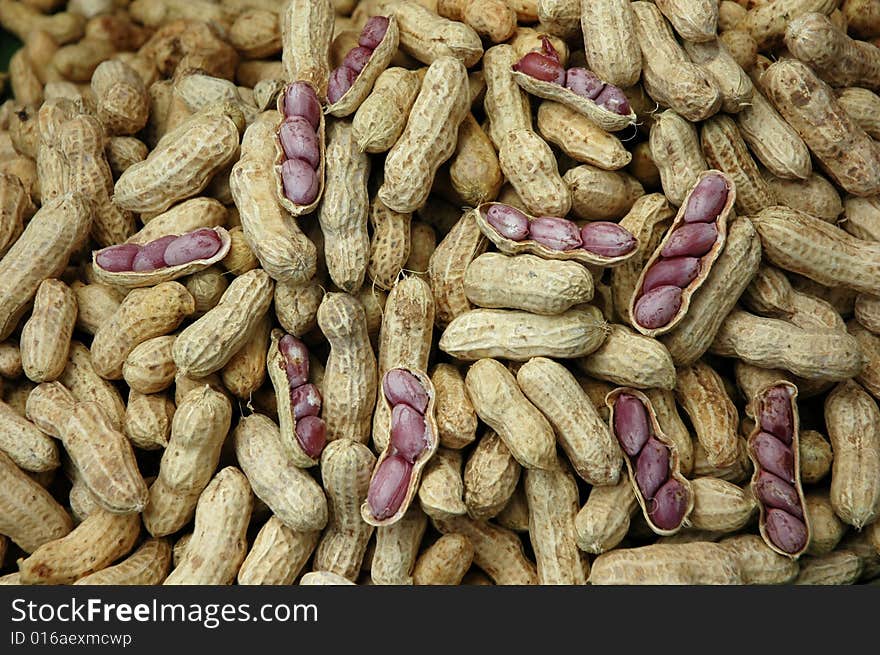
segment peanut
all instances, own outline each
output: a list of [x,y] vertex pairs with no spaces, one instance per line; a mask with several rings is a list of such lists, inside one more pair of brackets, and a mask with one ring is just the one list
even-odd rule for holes
[[58,280],[44,280],[37,291],[31,316],[22,329],[20,344],[23,369],[28,378],[38,383],[57,379],[62,373],[67,362],[71,336],[73,331],[77,310],[75,296],[68,286]]
[[742,578],[738,559],[730,550],[721,545],[707,542],[677,544],[662,544],[630,549],[618,549],[603,554],[594,560],[590,580],[591,584],[679,584],[692,585],[715,584],[742,584]]

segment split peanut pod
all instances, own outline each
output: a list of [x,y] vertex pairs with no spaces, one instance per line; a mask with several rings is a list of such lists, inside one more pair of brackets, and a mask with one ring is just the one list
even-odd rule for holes
[[220,226],[211,228],[200,228],[183,234],[163,236],[143,244],[129,243],[110,246],[94,252],[92,258],[92,265],[96,280],[104,284],[126,288],[148,287],[195,273],[221,261],[229,253],[231,242],[228,231]]
[[636,253],[639,247],[638,240],[629,232],[615,223],[599,221],[586,223],[582,229],[569,219],[554,217],[533,217],[515,207],[498,202],[483,203],[472,212],[482,233],[506,254],[532,253],[546,259],[573,260],[585,264],[600,266],[612,266],[624,262]]
[[396,368],[388,371],[383,377],[379,402],[384,403],[387,409],[387,423],[376,428],[391,436],[385,440],[387,445],[378,459],[372,475],[366,501],[361,508],[362,518],[369,524],[382,527],[394,524],[401,519],[418,491],[422,470],[437,449],[439,441],[439,432],[435,417],[435,390],[429,377],[425,372],[410,369]]
[[512,67],[512,78],[527,92],[538,97],[558,102],[588,118],[602,129],[609,131],[619,131],[636,123],[636,115],[623,91],[615,85],[602,81],[596,74],[586,68],[574,67],[567,70],[561,64],[558,53],[548,38],[542,36],[542,52],[529,52]]
[[275,392],[281,437],[284,449],[298,467],[308,467],[316,465],[326,444],[326,426],[320,415],[322,407],[322,394],[316,385],[309,381],[309,352],[305,344],[295,337],[275,328],[271,334],[267,360],[267,370]]
[[308,82],[296,81],[287,86],[277,97],[277,109],[283,118],[277,129],[275,148],[276,193],[280,203],[293,217],[311,213],[317,207],[324,189],[325,155],[325,118],[317,93]]
[[668,232],[647,262],[637,283],[630,305],[630,314],[634,327],[643,334],[654,337],[670,331],[684,318],[693,296],[708,277],[725,244],[727,233],[727,225],[736,197],[735,185],[727,175],[719,171],[708,171],[701,174],[686,197]]
[[609,426],[624,452],[626,464],[636,498],[651,529],[659,535],[673,535],[682,527],[694,506],[694,496],[690,483],[680,472],[679,454],[674,442],[664,434],[657,420],[651,401],[640,391],[625,387],[616,389],[606,396],[606,403],[610,409]]
[[752,401],[752,408],[755,413],[755,426],[748,440],[748,452],[755,468],[751,481],[751,488],[759,504],[760,516],[760,532],[766,543],[776,552],[794,558],[799,557],[809,546],[811,534],[810,522],[800,479],[799,430],[799,418],[796,404],[797,386],[785,381],[779,381],[757,391]]

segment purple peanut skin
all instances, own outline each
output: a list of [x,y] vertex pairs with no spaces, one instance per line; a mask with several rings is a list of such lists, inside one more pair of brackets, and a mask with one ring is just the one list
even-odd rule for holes
[[766,515],[765,522],[765,529],[770,540],[782,551],[791,554],[799,552],[807,545],[807,531],[804,522],[782,510],[776,509],[769,509]]
[[761,432],[752,439],[752,448],[759,465],[762,469],[771,473],[791,484],[795,484],[794,471],[794,457],[791,449],[780,441],[776,436],[766,432]]
[[657,329],[669,324],[679,311],[682,303],[682,290],[676,286],[667,285],[658,287],[641,296],[634,306],[633,317],[637,324],[647,329]]
[[513,69],[536,79],[561,85],[566,85],[566,70],[561,66],[558,54],[549,39],[545,35],[542,39],[542,53],[530,52],[514,65]]
[[406,404],[398,404],[393,407],[391,421],[391,441],[396,453],[411,463],[415,462],[418,457],[428,448],[426,420],[424,416]]
[[766,507],[780,509],[800,519],[803,519],[803,512],[797,492],[795,487],[773,474],[762,470],[759,474],[754,486],[755,496]]
[[169,235],[155,240],[143,245],[141,249],[135,257],[133,261],[131,270],[137,272],[143,272],[155,270],[166,266],[165,253],[170,243],[179,238],[173,235]]
[[702,223],[713,222],[717,219],[727,200],[728,190],[725,179],[718,175],[708,175],[698,183],[689,197],[683,218],[684,223]]
[[645,407],[639,399],[627,394],[621,394],[614,403],[614,432],[622,448],[628,456],[633,457],[637,455],[651,436],[652,432]]
[[308,349],[302,341],[291,335],[284,335],[279,341],[278,345],[279,351],[282,355],[290,389],[295,389],[303,385],[308,381],[309,371],[309,356]]
[[358,41],[359,45],[369,49],[373,50],[380,44],[386,33],[389,25],[389,19],[383,16],[372,16],[366,23],[363,28]]
[[310,457],[314,459],[318,458],[326,445],[326,427],[323,420],[315,416],[306,416],[297,421],[295,430],[297,441],[305,453]]
[[787,445],[791,445],[793,438],[793,431],[794,425],[791,404],[791,397],[785,387],[774,387],[766,392],[762,400],[760,422],[762,430],[769,432],[777,437]]
[[688,504],[688,493],[684,485],[675,478],[671,478],[657,490],[650,505],[649,516],[654,525],[663,530],[672,530],[678,528],[682,523]]
[[529,227],[529,235],[531,239],[553,250],[560,251],[572,250],[581,246],[580,231],[574,223],[566,219],[554,217],[538,217],[531,221]]
[[389,403],[393,406],[403,403],[408,405],[421,414],[425,413],[428,403],[428,396],[418,378],[405,369],[390,369],[383,378],[383,391]]
[[616,114],[625,116],[631,114],[631,108],[627,98],[623,91],[614,85],[608,84],[604,88],[594,101],[597,105],[607,110]]
[[501,204],[491,205],[485,214],[487,222],[502,236],[507,239],[514,241],[522,241],[529,235],[529,221],[527,217],[524,213],[513,207]]
[[345,66],[340,66],[331,72],[328,88],[328,100],[331,104],[337,102],[351,87],[357,77],[357,72]]
[[372,54],[372,49],[363,46],[359,46],[351,49],[345,56],[341,65],[352,70],[357,74],[361,72],[369,60]]
[[313,384],[307,383],[290,390],[290,400],[293,413],[296,420],[309,416],[318,416],[322,406],[322,397],[317,387]]
[[314,130],[318,129],[322,112],[321,107],[315,92],[311,86],[304,82],[295,82],[286,86],[284,98],[284,114],[287,119],[296,116],[304,117],[310,124]]
[[140,251],[141,247],[135,244],[123,244],[108,247],[97,253],[95,260],[98,266],[104,270],[111,272],[116,272],[131,271],[134,259]]
[[655,262],[646,272],[642,287],[642,294],[646,293],[658,287],[670,285],[685,289],[700,273],[700,260],[692,257],[678,257],[667,259],[661,259]]
[[661,256],[667,258],[687,256],[692,257],[700,257],[709,252],[717,240],[718,232],[715,223],[695,223],[683,225],[674,231],[661,251]]
[[635,237],[628,231],[617,224],[610,222],[598,221],[585,224],[580,232],[582,248],[592,253],[605,257],[617,257],[625,255],[633,251],[637,245]]
[[368,491],[367,502],[373,516],[380,521],[392,516],[400,509],[408,489],[412,473],[412,465],[399,455],[391,455],[384,460],[375,471]]
[[643,497],[647,500],[652,499],[658,490],[669,477],[669,452],[667,446],[652,436],[643,447],[636,462],[636,481]]
[[299,116],[285,119],[279,130],[279,137],[286,159],[300,159],[308,163],[313,169],[318,167],[320,160],[320,152],[317,134],[307,119]]
[[164,252],[164,261],[167,266],[173,266],[199,260],[208,259],[217,253],[223,245],[220,237],[213,229],[203,228],[177,237],[168,244]]
[[299,159],[291,159],[285,161],[282,165],[281,171],[284,194],[293,203],[299,205],[309,205],[318,197],[319,183],[317,172],[306,161]]
[[566,71],[565,87],[578,95],[593,100],[600,94],[605,86],[605,83],[594,73],[585,68],[573,67]]

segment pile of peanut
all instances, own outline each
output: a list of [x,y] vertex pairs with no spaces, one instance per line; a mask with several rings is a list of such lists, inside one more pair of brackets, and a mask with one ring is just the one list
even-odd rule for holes
[[0,0],[0,25],[24,43],[11,59],[0,127],[0,584],[852,584],[880,577],[880,143],[880,0],[5,0]]

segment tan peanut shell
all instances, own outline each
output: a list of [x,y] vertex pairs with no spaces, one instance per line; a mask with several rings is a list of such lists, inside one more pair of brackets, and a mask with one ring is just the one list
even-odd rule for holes
[[682,420],[678,411],[673,391],[662,389],[644,390],[645,394],[651,402],[653,411],[662,431],[675,445],[679,458],[679,467],[683,475],[690,478],[694,465],[694,447],[693,440],[689,431]]
[[761,261],[760,239],[752,223],[746,217],[736,217],[729,223],[725,247],[713,265],[710,273],[700,290],[692,298],[688,312],[675,329],[661,337],[661,342],[668,350],[674,363],[679,366],[693,365],[710,347],[717,333],[721,330],[728,315],[736,304],[738,298],[754,275]]
[[369,96],[361,102],[352,120],[352,128],[355,139],[361,150],[374,154],[388,151],[396,143],[404,129],[411,109],[421,87],[421,76],[419,72],[397,67],[387,69],[379,75]]
[[370,157],[361,151],[355,142],[350,121],[333,121],[328,129],[326,157],[326,177],[323,200],[318,216],[324,240],[324,252],[330,277],[339,288],[353,294],[361,287],[366,273],[370,251],[370,243],[367,227],[369,211],[369,197],[367,187],[370,170]]
[[241,419],[233,434],[236,457],[256,496],[265,502],[276,516],[286,525],[292,529],[300,531],[320,530],[327,524],[327,506],[323,491],[314,479],[296,465],[287,455],[277,425],[261,414],[253,414]]
[[221,227],[227,224],[228,211],[220,202],[212,198],[200,196],[179,203],[165,211],[153,216],[146,221],[144,227],[129,238],[126,242],[142,245],[165,236],[190,232],[200,228],[210,228]]
[[457,368],[449,364],[441,363],[433,369],[431,377],[436,396],[436,416],[441,447],[453,449],[461,449],[473,442],[476,437],[477,417],[472,403],[467,392],[463,376]]
[[240,399],[248,399],[262,386],[266,373],[267,354],[271,327],[271,319],[265,314],[253,330],[249,339],[228,362],[221,371],[221,379],[226,389],[234,396]]
[[583,305],[554,316],[544,316],[516,310],[486,309],[475,309],[459,316],[452,321],[440,337],[439,346],[441,350],[459,359],[470,360],[492,357],[522,361],[538,356],[562,358],[572,358],[585,356],[597,350],[607,337],[608,327],[600,311],[592,305]]
[[784,179],[808,179],[812,171],[810,153],[807,146],[798,134],[782,117],[760,91],[755,90],[748,104],[742,108],[735,118],[740,134],[758,160],[774,175]]
[[804,275],[821,284],[829,286],[841,286],[869,294],[880,294],[880,266],[876,265],[877,257],[874,253],[880,246],[873,242],[855,238],[843,230],[807,214],[782,206],[773,206],[762,211],[752,218],[761,238],[766,257],[774,264],[787,270]]
[[[571,208],[570,191],[559,173],[557,161],[549,145],[537,134],[530,129],[519,129],[505,133],[497,144],[499,149],[499,161],[503,173],[530,212],[537,215],[565,216]],[[486,207],[484,203],[476,211]]]
[[500,526],[513,531],[523,533],[529,531],[529,508],[522,479],[508,502],[495,519]]
[[586,502],[576,516],[575,525],[578,547],[587,553],[598,554],[614,549],[624,539],[630,528],[631,515],[640,507],[633,491],[633,486],[628,476],[620,476],[620,481],[613,485],[593,487]]
[[362,519],[360,508],[366,498],[376,458],[365,445],[348,439],[338,439],[329,443],[322,454],[320,471],[328,505],[328,522],[315,552],[313,567],[317,570],[328,571],[352,581],[356,579],[369,541],[375,528]]
[[291,585],[303,568],[314,550],[320,535],[319,531],[300,532],[292,530],[283,524],[278,518],[273,516],[263,526],[258,533],[237,575],[238,585]]
[[843,521],[859,530],[876,519],[880,510],[880,477],[878,473],[880,466],[880,421],[876,402],[854,381],[842,382],[825,400],[825,420],[834,454],[830,498],[835,512]]
[[7,536],[26,553],[31,553],[44,544],[60,538],[69,533],[72,528],[72,521],[66,511],[53,498],[50,493],[30,478],[4,453],[0,451],[0,477],[2,481],[0,497],[0,533]]
[[462,474],[462,457],[461,452],[439,447],[432,458],[426,465],[422,475],[422,479],[418,492],[419,503],[423,511],[431,518],[440,519],[467,514],[468,508],[463,500],[465,493],[464,482]]
[[487,49],[483,61],[483,68],[487,87],[484,102],[485,111],[490,123],[487,132],[498,149],[505,134],[515,130],[532,128],[532,114],[528,96],[513,79],[512,67],[520,58],[513,46],[502,44]]
[[[163,137],[145,160],[128,168],[117,181],[114,189],[113,202],[121,208],[137,212],[162,212],[178,201],[194,196],[204,189],[213,174],[227,166],[237,154],[239,138],[244,123],[241,110],[228,103],[209,106],[195,114]],[[170,170],[174,175],[166,174]]]
[[75,295],[61,280],[44,280],[37,291],[31,316],[22,329],[20,344],[23,371],[28,378],[36,383],[57,379],[62,373],[67,362],[70,341],[76,320],[77,308]]
[[730,533],[739,531],[746,525],[755,513],[757,503],[751,492],[742,489],[736,485],[722,479],[710,477],[697,477],[690,481],[694,499],[694,507],[688,518],[688,528],[718,533]]
[[166,394],[142,394],[131,389],[129,393],[123,429],[124,434],[134,446],[142,450],[158,450],[167,446],[170,437],[172,420],[176,409],[172,400]]
[[11,405],[0,401],[0,451],[6,454],[18,467],[31,472],[42,472],[56,469],[60,464],[58,447],[53,440],[40,430],[31,422],[18,413]]
[[99,404],[93,402],[75,403],[69,418],[62,426],[60,437],[67,453],[100,506],[107,511],[120,514],[139,513],[145,508],[148,500],[148,489],[138,469],[136,459],[130,443],[122,433],[115,428]]
[[637,333],[624,325],[610,324],[607,338],[599,348],[577,362],[580,369],[592,377],[619,385],[645,389],[651,388],[668,389],[674,388],[676,375],[672,359],[664,346],[656,340]]
[[512,373],[499,362],[491,359],[481,359],[472,365],[465,378],[467,390],[478,416],[498,434],[518,462],[526,468],[547,468],[555,465],[555,436],[551,425],[543,415],[524,395]]
[[123,364],[123,378],[132,390],[145,394],[157,393],[169,387],[174,381],[176,370],[172,354],[172,348],[177,335],[167,335],[151,338],[141,343],[131,350]]
[[715,36],[718,22],[719,12],[718,4],[709,0],[660,0],[656,3],[658,8],[669,21],[684,41],[686,48],[688,43],[701,43],[712,41]]
[[438,167],[453,154],[458,136],[458,129],[468,112],[470,104],[467,74],[464,64],[452,57],[444,56],[431,63],[422,82],[422,87],[414,103],[405,129],[386,157],[383,183],[378,192],[378,196],[387,207],[402,213],[411,212],[425,203]]
[[747,30],[751,33],[757,43],[758,49],[762,51],[781,45],[784,37],[787,25],[790,21],[805,13],[814,12],[829,14],[837,7],[838,3],[834,0],[783,0],[779,2],[756,4],[739,23],[738,28]]
[[257,269],[237,277],[230,285],[217,305],[179,334],[172,349],[174,360],[180,373],[187,376],[203,377],[222,368],[250,337],[262,317],[268,310],[272,300],[273,282],[264,271]]
[[[364,502],[361,507],[361,516],[366,522],[379,528],[392,525],[403,519],[418,490],[423,469],[436,451],[439,444],[439,432],[436,421],[436,394],[429,376],[424,370],[403,366],[398,366],[394,368],[402,368],[418,379],[428,397],[428,404],[424,414],[425,420],[425,437],[426,445],[413,462],[407,491],[395,514],[383,519],[374,516],[368,503]],[[385,394],[380,391],[377,403],[385,406],[385,411],[380,414],[378,407],[374,421],[374,443],[385,444],[377,460],[373,475],[378,471],[383,461],[397,452],[391,441],[391,405]]]
[[381,5],[381,13],[387,16],[394,15],[398,24],[400,49],[425,64],[431,64],[443,57],[453,57],[461,61],[464,66],[470,67],[477,63],[483,54],[483,48],[478,34],[468,25],[442,17],[425,7],[413,2],[392,2]]
[[628,549],[616,549],[601,555],[593,562],[590,583],[596,585],[648,584],[659,585],[698,585],[743,584],[738,559],[727,547],[709,542],[695,542],[676,544],[659,544]]
[[695,125],[670,109],[663,112],[656,116],[651,127],[649,140],[652,157],[658,168],[661,180],[662,188],[670,203],[676,206],[682,206],[689,191],[700,174],[708,169],[700,144]]
[[463,577],[470,567],[474,557],[474,548],[468,538],[458,533],[452,533],[442,536],[428,548],[423,551],[416,562],[412,576],[414,585],[453,585],[461,583]]
[[279,12],[283,49],[282,59],[287,79],[291,81],[303,81],[309,83],[315,90],[320,101],[325,101],[330,72],[329,52],[334,29],[334,11],[330,0],[292,0]]
[[620,87],[629,87],[638,82],[641,71],[642,59],[635,31],[635,19],[628,0],[595,0],[587,3],[582,2],[580,8],[580,19],[584,40],[586,61],[588,68],[596,73],[601,79]]
[[798,574],[799,567],[797,562],[786,556],[782,556],[769,548],[759,536],[750,534],[740,534],[721,539],[720,544],[730,550],[738,560],[743,584],[757,585],[784,584],[792,582]]
[[364,67],[360,72],[349,89],[335,103],[329,104],[326,110],[329,114],[339,118],[348,116],[355,112],[358,108],[369,95],[378,77],[388,66],[397,50],[399,41],[399,33],[396,16],[390,15],[386,32],[381,41],[373,51]]
[[168,266],[149,271],[126,271],[114,272],[103,269],[97,263],[97,257],[102,250],[92,251],[92,265],[96,281],[107,285],[129,289],[153,286],[195,273],[221,261],[229,252],[231,243],[229,233],[221,226],[211,228],[219,237],[221,244],[219,250],[212,256],[208,258],[195,260],[174,266]]
[[0,255],[6,252],[11,245],[17,240],[24,228],[23,222],[25,218],[33,215],[35,209],[29,193],[21,179],[17,176],[7,173],[0,173]]
[[412,572],[418,555],[419,547],[427,527],[427,517],[417,505],[412,505],[401,519],[392,525],[381,526],[376,529],[376,544],[370,567],[370,578],[372,583],[378,585],[413,585]]
[[[268,115],[276,120],[275,126],[273,170],[274,174],[275,196],[283,209],[293,217],[299,217],[313,212],[321,202],[325,187],[325,176],[327,163],[326,144],[326,120],[323,112],[319,118],[319,124],[316,131],[317,137],[319,161],[316,173],[318,180],[318,190],[314,200],[307,205],[299,205],[288,199],[284,190],[281,168],[286,157],[281,143],[279,130],[284,120],[284,93],[279,93],[276,100],[276,112]],[[255,148],[265,143],[260,132],[255,132],[254,137]],[[312,84],[313,89],[318,93],[316,85]],[[262,156],[258,159],[263,160]]]
[[601,107],[592,100],[580,95],[565,87],[555,83],[540,80],[520,71],[513,70],[512,74],[514,81],[530,94],[562,105],[576,113],[586,117],[590,121],[602,129],[611,132],[620,131],[636,122],[636,114],[632,110],[625,115]]
[[[487,222],[486,213],[492,205],[503,205],[503,203],[485,203],[471,211],[481,232],[502,252],[509,255],[515,255],[526,253],[537,255],[545,259],[566,260],[573,260],[586,265],[605,266],[614,266],[627,260],[637,251],[638,245],[629,253],[614,257],[609,257],[596,254],[582,248],[576,248],[569,250],[554,250],[532,240],[514,241],[503,236],[492,226]],[[527,218],[531,220],[536,217],[527,214]]]
[[479,440],[466,463],[463,476],[464,490],[464,500],[468,515],[475,520],[487,520],[497,515],[510,500],[520,479],[521,469],[507,447],[497,434],[488,430]]
[[488,575],[496,584],[531,585],[538,584],[536,566],[523,553],[521,541],[515,533],[486,522],[477,521],[464,517],[453,518],[433,521],[435,525],[442,534],[461,534],[469,540],[474,548],[474,563]]
[[644,281],[645,274],[660,257],[660,253],[676,228],[684,223],[684,216],[690,197],[694,190],[704,178],[719,176],[724,179],[728,189],[726,201],[715,222],[717,226],[718,236],[710,251],[701,260],[700,271],[696,278],[682,291],[681,305],[676,315],[663,327],[652,329],[643,327],[633,320],[633,326],[642,334],[653,337],[668,333],[676,327],[686,316],[692,300],[709,277],[713,266],[719,257],[725,245],[727,234],[727,223],[733,212],[733,207],[739,194],[733,179],[721,171],[711,170],[700,174],[684,200],[666,235],[646,262],[637,283],[630,303],[629,312],[630,317],[634,317],[634,308]]
[[801,561],[798,575],[793,584],[798,585],[843,585],[856,584],[863,571],[863,564],[857,554],[847,550],[841,550],[817,557],[806,557]]
[[640,391],[627,387],[618,387],[608,394],[605,401],[609,409],[608,425],[610,434],[614,437],[614,412],[617,399],[623,394],[635,397],[644,405],[651,424],[652,435],[669,449],[669,479],[673,479],[681,484],[688,496],[685,511],[682,517],[682,523],[674,529],[663,529],[654,524],[650,516],[650,499],[645,499],[636,481],[635,463],[632,458],[623,455],[636,501],[642,510],[643,517],[652,531],[658,535],[665,536],[677,533],[682,525],[687,525],[688,517],[693,513],[695,492],[687,478],[681,473],[679,455],[675,442],[664,433],[658,421],[652,404],[649,398]]
[[106,568],[81,578],[73,584],[79,585],[159,585],[168,574],[171,564],[172,550],[170,544],[165,539],[148,539],[133,554],[118,564]]
[[28,307],[42,281],[47,278],[56,276],[64,270],[69,258],[83,243],[87,237],[92,220],[92,213],[83,196],[76,194],[67,194],[44,204],[31,220],[21,235],[0,260],[0,336],[2,340],[9,336]]
[[846,526],[836,515],[831,504],[828,491],[817,491],[805,495],[804,513],[808,515],[811,532],[811,537],[805,553],[814,556],[819,556],[827,554],[835,549],[847,530]]
[[385,290],[391,290],[410,256],[411,242],[411,213],[398,213],[385,206],[377,196],[370,204],[370,222],[373,228],[373,236],[371,242],[367,272],[374,284]]
[[618,170],[630,163],[632,156],[617,137],[609,133],[588,118],[558,102],[544,101],[539,106],[537,116],[537,128],[541,135],[548,141],[558,146],[567,155],[576,161],[594,165],[605,170]]
[[377,366],[370,342],[363,305],[355,297],[340,293],[328,293],[324,297],[317,314],[318,325],[330,344],[330,353],[327,360],[323,389],[323,408],[322,417],[326,424],[326,434],[328,441],[345,438],[365,444],[370,438],[373,409],[376,403],[377,383]]
[[467,269],[471,262],[486,249],[487,242],[477,221],[477,212],[466,212],[451,228],[432,254],[429,262],[428,273],[435,301],[436,319],[439,325],[447,325],[455,318],[471,309],[471,304],[467,297],[464,284]]
[[732,464],[737,458],[738,444],[737,440],[738,414],[726,391],[719,375],[705,363],[698,362],[691,366],[679,369],[675,392],[678,401],[688,414],[693,425],[696,437],[705,450],[709,462],[717,468]]
[[509,256],[499,253],[485,253],[472,261],[468,266],[464,279],[465,293],[471,303],[483,308],[511,308],[547,315],[559,314],[578,304],[589,302],[593,296],[593,279],[587,269],[575,262],[548,260],[529,254]]
[[582,165],[569,169],[562,177],[569,187],[572,199],[572,212],[576,217],[589,220],[607,220],[618,221],[631,209],[636,200],[645,194],[642,184],[630,174],[622,171],[607,171],[595,166]]
[[150,487],[150,499],[143,515],[144,525],[152,535],[158,537],[172,534],[187,524],[192,517],[198,498],[210,480],[219,460],[221,448],[229,430],[232,410],[230,402],[223,394],[204,386],[193,390],[178,404],[172,423],[171,437],[163,455],[157,478]]
[[116,427],[122,427],[125,407],[121,394],[112,383],[100,376],[95,368],[92,355],[87,347],[75,340],[71,342],[68,362],[58,381],[68,389],[77,401],[82,402],[94,401],[98,403]]
[[182,560],[162,583],[168,585],[207,585],[232,584],[246,555],[247,546],[246,533],[253,507],[253,495],[245,477],[236,467],[226,467],[217,473],[199,497],[195,512],[195,529]]
[[673,35],[670,27],[654,3],[637,2],[631,5],[635,15],[635,28],[642,54],[642,74],[644,87],[648,94],[662,105],[669,107],[689,120],[703,120],[717,112],[721,105],[721,95],[709,76],[697,65],[691,62]]
[[577,486],[573,474],[563,465],[556,469],[546,470],[532,469],[525,472],[525,490],[529,507],[529,535],[536,557],[538,580],[539,584],[548,585],[585,584],[589,571],[588,561],[579,550],[576,543],[575,518],[579,508]]
[[544,414],[554,428],[561,447],[578,476],[592,485],[612,485],[617,483],[621,466],[621,452],[611,433],[586,396],[574,376],[561,365],[549,359],[538,356],[525,363],[517,372],[516,379],[525,396]]
[[785,59],[770,66],[762,76],[764,91],[780,113],[801,137],[831,177],[848,192],[861,197],[873,195],[880,192],[880,152],[873,141],[846,113],[837,101],[828,85],[821,81],[809,67],[797,60]]
[[126,297],[110,320],[98,328],[91,346],[92,361],[97,372],[107,379],[122,379],[124,361],[134,348],[148,339],[167,334],[176,329],[186,317],[194,311],[194,300],[182,285],[176,282],[164,282],[154,287],[133,290]]
[[880,96],[867,89],[856,87],[847,87],[836,91],[836,97],[844,111],[866,132],[874,139],[880,138],[880,124],[877,117],[880,106]]

